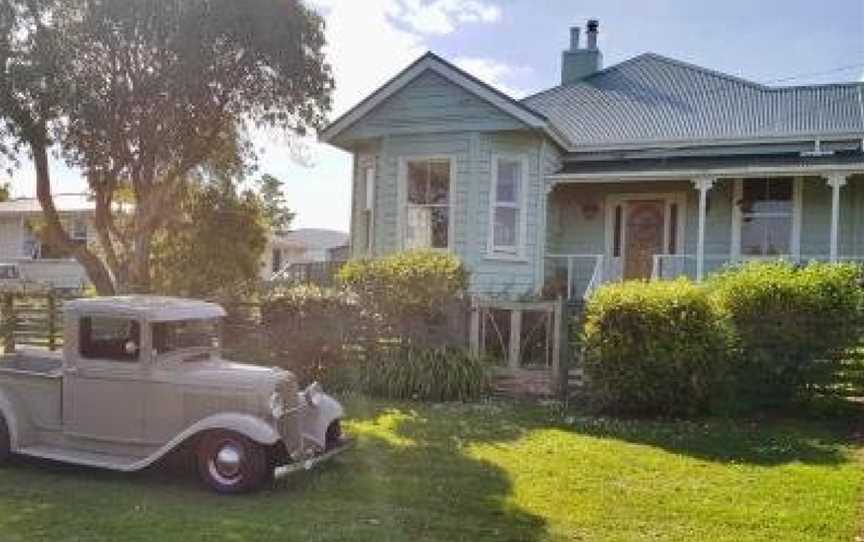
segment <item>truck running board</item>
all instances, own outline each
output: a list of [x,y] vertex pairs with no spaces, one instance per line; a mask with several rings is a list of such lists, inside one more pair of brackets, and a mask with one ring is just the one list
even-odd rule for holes
[[141,461],[146,458],[117,455],[47,446],[32,446],[16,450],[19,454],[37,458],[56,461],[78,465],[127,472],[139,470]]

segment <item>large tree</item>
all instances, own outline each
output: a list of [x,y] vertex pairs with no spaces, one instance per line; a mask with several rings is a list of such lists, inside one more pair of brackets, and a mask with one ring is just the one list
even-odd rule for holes
[[[75,255],[100,293],[150,290],[153,237],[178,209],[189,183],[213,158],[214,148],[221,158],[230,147],[229,157],[241,168],[255,160],[248,134],[252,127],[277,128],[301,135],[322,125],[329,110],[333,81],[323,54],[323,19],[297,0],[3,0],[0,8],[0,117],[5,122],[2,149],[15,160],[28,151],[36,169],[37,194],[44,212],[44,233],[50,243]],[[82,169],[96,204],[95,226],[99,241],[97,249],[76,245],[65,231],[52,201],[49,153],[57,148],[67,162]],[[122,194],[128,195],[131,205],[119,206]]]

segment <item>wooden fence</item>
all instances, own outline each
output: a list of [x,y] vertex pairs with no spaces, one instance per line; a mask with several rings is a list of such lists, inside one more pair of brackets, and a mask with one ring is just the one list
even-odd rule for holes
[[0,334],[5,352],[14,352],[19,345],[46,348],[53,351],[62,347],[64,330],[62,305],[65,300],[75,297],[55,290],[44,291],[16,292],[0,292]]

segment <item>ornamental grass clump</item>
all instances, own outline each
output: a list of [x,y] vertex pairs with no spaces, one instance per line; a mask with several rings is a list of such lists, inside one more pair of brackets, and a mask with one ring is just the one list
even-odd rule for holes
[[472,355],[463,349],[454,347],[427,348],[412,346],[399,346],[383,350],[368,360],[364,371],[363,384],[365,391],[371,395],[392,399],[435,401],[473,401],[481,398],[489,392],[491,384],[490,363],[484,358]]

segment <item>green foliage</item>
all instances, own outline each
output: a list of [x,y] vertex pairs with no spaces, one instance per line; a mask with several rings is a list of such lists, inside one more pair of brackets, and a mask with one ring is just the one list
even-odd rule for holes
[[838,356],[858,343],[862,335],[861,318],[864,305],[864,292],[859,283],[860,269],[852,265],[813,263],[800,268],[786,262],[763,262],[750,264],[713,276],[707,285],[722,315],[736,331],[735,360],[740,400],[757,405],[778,405],[813,395],[815,385],[825,384],[837,370]]
[[277,289],[269,293],[262,305],[262,322],[267,334],[267,342],[271,357],[271,363],[293,370],[304,383],[315,381],[323,382],[328,389],[352,387],[352,383],[344,381],[352,361],[356,367],[359,362],[357,350],[360,340],[362,322],[359,308],[352,296],[341,290],[304,285]]
[[864,297],[860,269],[854,266],[816,263],[801,267],[781,262],[758,262],[731,269],[712,277],[700,287],[684,279],[672,282],[631,282],[605,286],[598,291],[588,304],[583,335],[588,394],[599,408],[634,413],[687,413],[708,409],[737,412],[769,406],[784,406],[823,397],[833,389],[842,388],[851,373],[847,352],[861,341],[864,321]]
[[586,308],[584,332],[585,361],[584,366],[591,402],[600,409],[631,413],[685,414],[705,410],[724,383],[727,337],[722,327],[717,325],[716,313],[703,289],[685,280],[668,282],[628,282],[606,286],[596,293]]
[[383,328],[380,333],[399,337],[407,341],[435,344],[447,339],[447,330],[436,330],[443,324],[452,323],[457,315],[464,312],[469,274],[459,259],[450,253],[427,250],[414,250],[397,253],[380,259],[352,261],[343,266],[338,275],[339,282],[355,294],[364,310],[375,316]]
[[274,176],[265,173],[257,182],[258,193],[262,201],[264,215],[271,229],[278,231],[287,230],[295,215],[288,207],[285,196],[282,189],[284,183]]
[[[301,136],[326,124],[334,85],[331,69],[324,56],[325,36],[324,19],[300,0],[5,0],[0,3],[0,154],[16,165],[31,156],[46,217],[46,233],[55,245],[78,258],[99,293],[108,294],[129,290],[148,291],[151,287],[150,255],[159,229],[173,217],[175,198],[189,180],[205,171],[216,154],[220,165],[247,171],[256,159],[251,140],[251,128],[272,128]],[[51,203],[51,164],[47,155],[54,148],[67,163],[86,172],[88,188],[95,198],[99,251],[73,243]],[[133,204],[119,211],[120,194],[133,194]],[[230,156],[224,154],[226,140],[235,152]]]
[[363,370],[362,383],[364,389],[368,394],[395,399],[407,399],[433,401],[464,401],[477,400],[490,390],[490,366],[487,360],[473,356],[463,349],[453,347],[425,348],[405,346],[381,350],[369,360]]
[[267,230],[259,198],[252,192],[237,193],[231,183],[211,183],[201,186],[193,185],[182,198],[178,213],[167,227],[162,229],[154,241],[152,260],[154,290],[160,293],[193,297],[216,297],[222,299],[234,299],[252,294],[257,287],[260,260],[267,243]]

